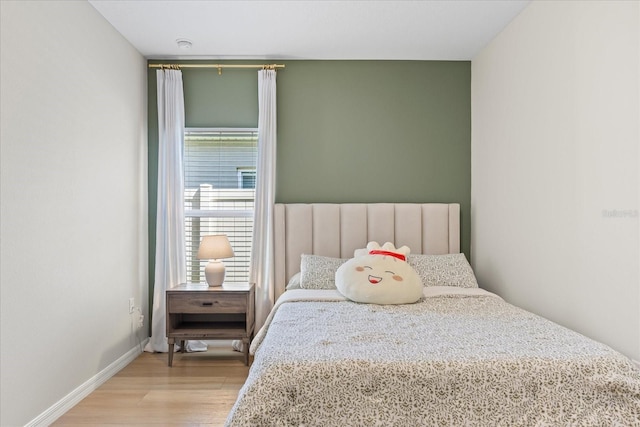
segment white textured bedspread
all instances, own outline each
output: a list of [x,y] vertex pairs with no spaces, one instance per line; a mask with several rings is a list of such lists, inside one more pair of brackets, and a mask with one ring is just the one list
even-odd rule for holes
[[336,291],[286,291],[251,346],[255,359],[246,382],[226,422],[230,426],[640,426],[640,370],[628,359],[604,345],[509,304],[492,294],[480,290],[425,288],[427,296],[414,304],[391,306],[360,304],[347,301]]

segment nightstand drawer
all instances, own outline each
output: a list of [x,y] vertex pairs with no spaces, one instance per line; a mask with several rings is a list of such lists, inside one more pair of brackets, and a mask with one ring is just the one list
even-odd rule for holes
[[222,295],[217,295],[210,293],[205,293],[196,295],[179,294],[169,295],[167,303],[169,313],[247,313],[247,293],[242,293],[235,294],[229,293]]

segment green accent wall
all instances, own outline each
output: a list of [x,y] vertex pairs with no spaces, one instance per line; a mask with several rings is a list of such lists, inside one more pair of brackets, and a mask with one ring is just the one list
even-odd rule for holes
[[[470,234],[471,147],[471,65],[468,61],[276,61],[287,66],[278,72],[277,83],[278,128],[276,201],[284,203],[325,202],[335,203],[352,202],[457,202],[461,204],[461,223],[462,249],[469,258]],[[183,69],[186,123],[187,127],[258,127],[257,70],[223,69],[221,75],[214,69]],[[155,69],[149,69],[149,194],[150,278],[154,270],[157,166],[157,117]]]

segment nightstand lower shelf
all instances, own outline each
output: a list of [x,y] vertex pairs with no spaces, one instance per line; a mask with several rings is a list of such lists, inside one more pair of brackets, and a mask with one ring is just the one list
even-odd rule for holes
[[173,330],[172,335],[178,337],[182,334],[191,336],[198,335],[199,337],[204,336],[211,337],[211,330],[215,328],[216,335],[220,335],[220,339],[236,337],[243,334],[246,330],[246,324],[242,322],[226,323],[222,324],[218,322],[199,322],[197,323],[182,323],[177,325]]

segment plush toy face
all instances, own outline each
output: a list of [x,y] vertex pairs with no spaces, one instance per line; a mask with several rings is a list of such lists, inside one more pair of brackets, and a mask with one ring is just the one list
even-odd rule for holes
[[405,260],[410,249],[404,247],[396,250],[389,242],[381,248],[377,243],[373,242],[367,245],[367,251],[356,251],[356,256],[339,267],[336,273],[336,287],[343,295],[352,300],[358,302],[380,304],[403,304],[416,302],[422,295],[423,286],[420,278],[413,268]]

